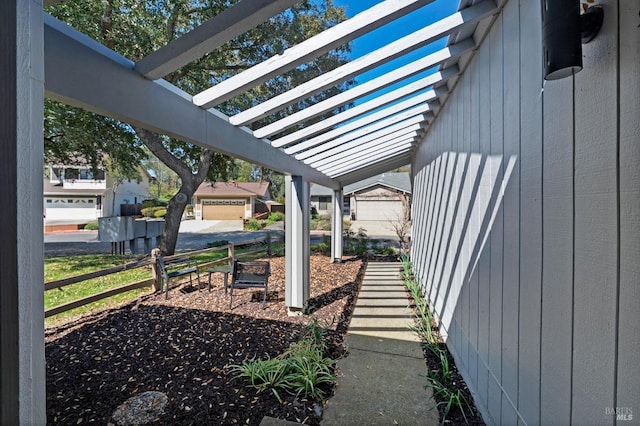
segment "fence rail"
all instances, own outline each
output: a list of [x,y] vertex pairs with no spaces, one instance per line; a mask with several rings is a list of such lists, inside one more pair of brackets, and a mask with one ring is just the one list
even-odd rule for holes
[[[265,242],[267,247],[243,252],[240,256],[245,256],[265,252],[270,256],[272,236],[268,234],[263,237],[235,243],[231,243],[221,246],[187,252],[165,257],[165,260],[180,259],[217,251],[227,250],[228,256],[198,265],[198,270],[205,270],[216,264],[228,262],[235,257],[235,249]],[[147,287],[158,289],[158,277],[152,271],[152,276],[147,279],[131,283],[57,306],[45,310],[45,318],[59,314],[91,303],[137,289]],[[105,269],[49,282],[44,284],[44,290],[49,291],[96,278],[102,277],[121,272],[151,266],[153,271],[155,265],[154,258],[147,258]]]

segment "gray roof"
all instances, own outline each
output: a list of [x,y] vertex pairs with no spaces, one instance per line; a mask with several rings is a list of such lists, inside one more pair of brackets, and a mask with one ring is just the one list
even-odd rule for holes
[[[378,185],[384,186],[410,194],[412,191],[409,173],[405,172],[401,172],[397,173],[386,173],[380,174],[353,184],[348,185],[344,187],[344,194],[347,195]],[[310,196],[332,196],[334,192],[330,189],[319,185],[312,185],[310,191]]]

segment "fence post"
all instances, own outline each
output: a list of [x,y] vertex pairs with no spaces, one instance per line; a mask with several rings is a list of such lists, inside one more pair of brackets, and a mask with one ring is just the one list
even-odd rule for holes
[[228,252],[229,262],[231,265],[235,256],[235,252],[234,243],[230,242],[228,245]]
[[158,292],[162,290],[162,276],[158,268],[157,261],[157,257],[161,255],[159,248],[155,248],[151,251],[152,269],[152,277],[154,282],[153,285],[155,291]]
[[266,233],[267,252],[267,256],[270,258],[272,255],[272,242],[271,233],[269,232]]

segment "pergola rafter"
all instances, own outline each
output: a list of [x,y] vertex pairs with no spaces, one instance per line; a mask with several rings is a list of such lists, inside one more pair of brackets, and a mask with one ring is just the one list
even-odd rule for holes
[[[348,164],[346,156],[361,157],[377,143],[381,154],[370,161],[386,162],[387,158],[404,155],[391,149],[401,136],[412,133],[412,143],[418,143],[431,118],[438,113],[440,97],[445,99],[460,73],[457,63],[467,59],[475,48],[474,27],[497,12],[496,1],[488,0],[463,3],[458,11],[399,38],[342,66],[229,117],[212,107],[395,20],[415,12],[435,0],[387,0],[376,4],[351,18],[197,94],[185,93],[160,78],[195,60],[293,5],[295,0],[241,0],[213,18],[134,64],[50,18],[46,18],[47,94],[53,98],[165,134],[201,145],[285,173],[298,175],[332,188],[339,188],[344,183],[326,170],[333,161],[341,165]],[[298,102],[446,37],[455,35],[445,48],[433,49],[425,55],[270,124],[251,130],[243,127]],[[343,109],[343,111],[313,124],[307,123],[320,115]],[[96,85],[92,77],[98,74],[102,76]],[[285,135],[272,140],[265,139],[280,134]],[[366,95],[370,100],[359,102]]]
[[135,66],[136,70],[148,78],[153,80],[161,78],[185,65],[198,59],[229,41],[271,18],[272,16],[281,12],[296,4],[299,0],[251,0],[237,3],[191,31],[138,61]]
[[207,108],[217,105],[231,98],[276,76],[325,53],[364,34],[382,26],[391,21],[407,14],[433,1],[434,0],[388,0],[366,10],[345,22],[339,24],[297,45],[293,46],[282,53],[267,60],[194,96],[194,103],[199,106]]

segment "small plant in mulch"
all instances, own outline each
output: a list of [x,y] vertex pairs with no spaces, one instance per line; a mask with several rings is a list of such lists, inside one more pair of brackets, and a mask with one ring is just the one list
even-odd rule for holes
[[477,411],[470,393],[440,335],[432,313],[420,287],[414,277],[410,260],[408,255],[403,254],[399,257],[403,265],[403,278],[413,301],[412,308],[415,323],[409,328],[420,337],[423,343],[423,349],[428,370],[426,387],[431,388],[436,404],[434,408],[438,409],[442,424],[485,424]]
[[318,322],[314,321],[309,325],[305,335],[299,342],[291,344],[285,352],[276,358],[257,359],[253,358],[247,359],[239,365],[229,366],[234,377],[247,379],[248,385],[260,391],[270,390],[281,403],[282,401],[281,392],[286,392],[292,395],[315,399],[321,399],[333,385],[335,378],[333,371],[335,360],[325,356],[326,347],[324,341],[326,330],[319,326]]

